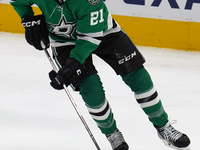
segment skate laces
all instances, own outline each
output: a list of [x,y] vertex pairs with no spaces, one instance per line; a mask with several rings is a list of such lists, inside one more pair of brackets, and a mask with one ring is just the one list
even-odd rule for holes
[[115,149],[116,148],[124,142],[125,142],[125,141],[121,132],[117,129],[116,129],[114,133],[106,135],[107,138],[111,144],[112,148]]
[[163,137],[161,138],[163,138],[168,141],[176,142],[182,135],[182,133],[176,130],[172,125],[173,124],[174,124],[178,121],[174,120],[173,121],[172,120],[170,124],[169,121],[166,125],[158,129],[159,134]]

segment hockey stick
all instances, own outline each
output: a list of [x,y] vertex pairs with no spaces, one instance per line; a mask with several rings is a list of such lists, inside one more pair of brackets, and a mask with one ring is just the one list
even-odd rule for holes
[[[95,145],[97,149],[97,150],[101,150],[91,131],[85,120],[78,109],[78,108],[75,102],[68,89],[66,85],[64,83],[63,87],[69,99],[78,115],[86,129]],[[46,55],[49,61],[52,66],[54,71],[56,72],[58,71],[55,64],[54,63],[49,53],[48,52],[46,47],[42,41],[41,40],[41,44]]]

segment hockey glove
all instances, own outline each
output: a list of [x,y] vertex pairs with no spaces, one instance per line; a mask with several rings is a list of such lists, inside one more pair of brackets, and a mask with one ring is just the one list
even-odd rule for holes
[[26,40],[29,44],[33,46],[37,49],[39,50],[43,50],[44,47],[41,45],[41,41],[42,41],[45,47],[45,48],[49,48],[49,44],[48,31],[46,24],[45,19],[43,15],[39,15],[35,16],[26,16],[22,17],[22,24],[25,29],[25,36]]
[[58,72],[57,74],[55,71],[51,71],[49,74],[49,77],[51,81],[50,83],[53,88],[59,90],[63,89],[63,85],[65,84],[67,86],[75,81],[76,77],[77,77],[81,74],[81,70],[82,66],[81,67],[80,61],[79,63],[76,59],[72,58],[68,58],[65,63],[65,64]]

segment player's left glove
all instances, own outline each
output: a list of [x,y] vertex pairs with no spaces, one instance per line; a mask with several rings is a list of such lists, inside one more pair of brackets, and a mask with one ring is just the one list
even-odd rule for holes
[[81,74],[81,70],[82,66],[81,67],[80,61],[79,63],[76,59],[72,58],[68,58],[65,63],[63,67],[58,71],[58,73],[54,72],[56,71],[52,71],[49,73],[49,77],[51,81],[50,83],[53,88],[59,90],[63,89],[63,85],[65,84],[67,86],[75,81],[76,77],[77,77]]

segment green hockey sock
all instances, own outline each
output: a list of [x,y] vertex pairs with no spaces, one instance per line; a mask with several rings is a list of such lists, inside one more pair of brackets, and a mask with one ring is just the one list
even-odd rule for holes
[[160,99],[159,99],[157,91],[155,89],[150,76],[149,74],[144,67],[142,67],[126,75],[122,76],[123,81],[130,87],[133,92],[135,92],[135,97],[137,101],[140,105],[143,110],[149,118],[152,123],[157,126],[163,126],[168,120],[168,116],[163,107]]
[[116,121],[114,119],[112,111],[109,104],[107,100],[105,100],[101,105],[97,106],[93,107],[95,106],[87,106],[88,110],[90,114],[97,124],[100,129],[102,133],[106,134],[110,134],[114,132],[116,129]]
[[105,94],[103,89],[102,84],[98,75],[96,74],[94,74],[82,81],[79,87],[80,89],[80,93],[82,97],[85,102],[85,106],[86,105],[91,116],[95,121],[100,129],[102,133],[106,134],[110,134],[114,132],[116,128],[116,122],[113,116],[113,114],[109,104],[105,97]]

